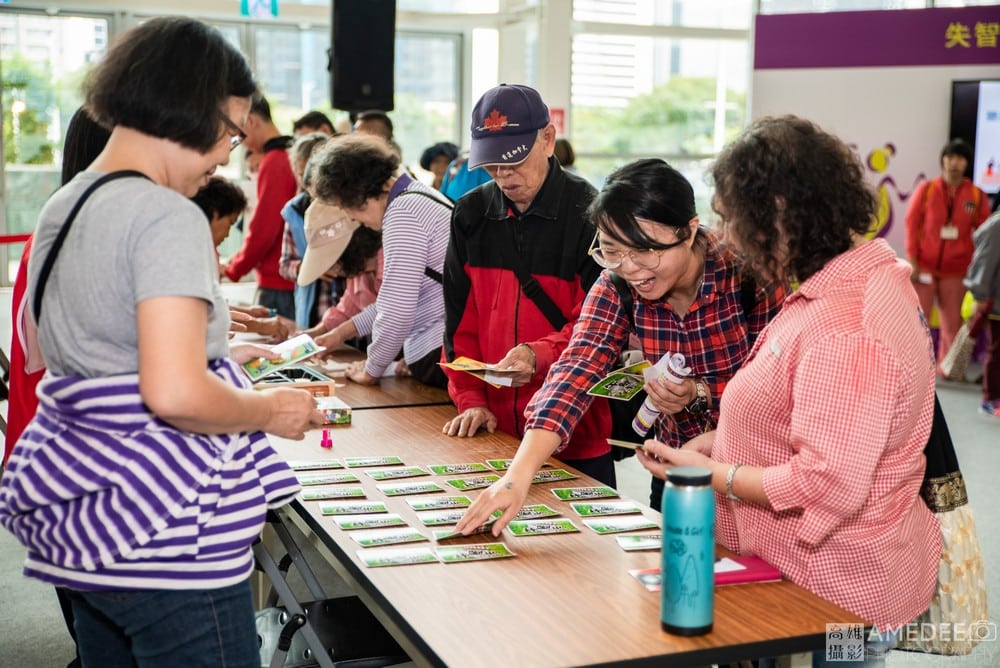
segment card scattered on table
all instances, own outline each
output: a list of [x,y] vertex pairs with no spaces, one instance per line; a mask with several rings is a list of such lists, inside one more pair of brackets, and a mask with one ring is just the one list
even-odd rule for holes
[[640,515],[628,516],[584,519],[583,523],[596,532],[600,534],[605,534],[641,530],[659,528],[657,524]]
[[637,551],[660,550],[662,546],[662,534],[645,534],[643,535],[633,535],[617,536],[616,540],[622,549],[626,551]]
[[354,515],[384,513],[388,512],[384,502],[378,501],[345,501],[343,502],[331,502],[321,503],[319,507],[322,515]]
[[417,513],[419,519],[424,526],[430,526],[455,525],[465,514],[465,509],[449,509],[447,510],[436,510]]
[[363,547],[371,547],[404,543],[424,541],[429,540],[423,533],[411,527],[403,528],[375,529],[370,530],[351,532],[350,536]]
[[359,467],[392,466],[405,464],[399,456],[376,456],[374,457],[346,457],[344,460],[346,466],[350,468]]
[[555,496],[561,500],[565,501],[589,499],[618,497],[618,492],[613,488],[606,486],[594,486],[590,487],[564,488],[556,488],[551,490]]
[[338,487],[334,488],[310,489],[301,491],[303,499],[307,501],[324,500],[351,498],[366,498],[365,490],[361,487]]
[[500,479],[500,475],[492,474],[485,475],[469,478],[448,479],[445,482],[455,488],[464,491],[484,488],[488,487],[495,482]]
[[339,460],[332,459],[330,460],[290,460],[287,462],[290,468],[294,471],[307,471],[329,469],[340,469],[345,467]]
[[561,513],[544,504],[533,504],[535,505],[524,506],[515,516],[514,520],[524,520],[539,519],[557,516]]
[[301,474],[297,475],[299,483],[304,486],[308,486],[329,484],[352,483],[360,482],[356,474],[348,471],[340,471],[336,472],[311,474]]
[[497,471],[503,471],[509,468],[509,467],[513,459],[492,459],[486,461],[487,466]]
[[579,528],[570,520],[566,518],[558,518],[554,519],[516,520],[510,522],[507,527],[513,535],[521,537],[526,536],[550,534],[579,532]]
[[624,501],[586,502],[573,502],[569,504],[577,514],[584,517],[591,517],[609,515],[622,515],[640,513],[643,511],[635,501]]
[[436,475],[455,475],[484,472],[490,470],[487,466],[477,461],[472,463],[456,464],[447,464],[431,465],[427,467]]
[[429,546],[416,547],[377,549],[361,549],[357,551],[358,556],[367,567],[382,567],[437,562],[437,558]]
[[386,480],[424,476],[431,475],[428,471],[418,466],[412,466],[400,468],[382,468],[366,471],[366,474],[375,480]]
[[540,483],[559,482],[579,477],[563,469],[553,469],[551,470],[543,470],[536,473],[532,479],[532,484]]
[[446,563],[454,563],[487,560],[513,557],[517,556],[502,543],[477,544],[448,546],[441,546],[436,549],[437,556],[440,561]]
[[466,508],[471,505],[471,499],[466,496],[443,496],[441,497],[436,497],[417,499],[407,499],[407,503],[416,511],[453,509]]
[[387,496],[403,496],[413,494],[422,494],[438,492],[445,492],[444,488],[432,481],[419,481],[421,482],[397,483],[382,483],[376,485],[379,490]]
[[401,526],[406,526],[405,522],[399,515],[393,514],[377,514],[373,515],[336,516],[334,521],[340,529],[345,531],[363,529],[370,529]]

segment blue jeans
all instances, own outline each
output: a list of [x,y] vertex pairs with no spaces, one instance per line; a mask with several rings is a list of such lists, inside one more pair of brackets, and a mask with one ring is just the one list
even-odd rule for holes
[[213,668],[257,668],[261,665],[250,586],[247,582],[219,589],[175,591],[163,590],[67,591],[73,607],[80,655],[84,668],[174,668],[178,666]]

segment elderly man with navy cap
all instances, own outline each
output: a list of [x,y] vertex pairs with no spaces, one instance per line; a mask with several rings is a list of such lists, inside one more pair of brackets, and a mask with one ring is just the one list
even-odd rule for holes
[[[585,179],[564,170],[553,156],[556,131],[538,91],[524,85],[502,84],[486,92],[475,105],[471,127],[470,169],[482,166],[493,179],[466,194],[456,203],[444,273],[446,316],[445,355],[449,361],[464,356],[510,370],[494,386],[468,374],[448,370],[449,390],[459,412],[442,430],[453,437],[473,437],[481,428],[491,432],[499,429],[520,439],[524,434],[525,407],[566,345],[586,295],[601,270],[587,254],[596,230],[584,214],[597,192]],[[610,485],[615,485],[614,467],[606,440],[610,433],[610,411],[605,401],[594,402],[558,455],[569,464]]]

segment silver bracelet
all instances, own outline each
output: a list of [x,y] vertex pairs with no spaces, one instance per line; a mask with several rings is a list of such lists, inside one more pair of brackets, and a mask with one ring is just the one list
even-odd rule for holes
[[743,465],[739,464],[733,464],[728,470],[726,478],[726,494],[729,500],[738,501],[742,500],[733,491],[734,478],[736,473]]

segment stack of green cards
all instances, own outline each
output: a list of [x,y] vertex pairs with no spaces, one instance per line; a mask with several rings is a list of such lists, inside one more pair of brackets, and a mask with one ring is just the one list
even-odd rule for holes
[[393,466],[396,465],[403,465],[404,463],[400,457],[396,456],[375,456],[371,457],[346,457],[344,460],[346,466],[351,468],[358,467]]
[[407,499],[407,503],[416,511],[453,509],[466,508],[471,505],[471,499],[466,496],[442,496],[422,499]]
[[355,498],[366,498],[365,490],[361,487],[338,487],[336,488],[308,489],[301,492],[303,499],[307,501]]
[[403,528],[375,529],[363,531],[357,531],[350,534],[353,539],[363,547],[370,547],[428,540],[426,536],[419,531],[411,527]]
[[660,550],[662,546],[662,534],[647,534],[641,535],[616,536],[616,540],[621,547],[627,551]]
[[552,490],[553,494],[561,500],[565,501],[600,498],[611,498],[619,496],[617,491],[610,487],[606,486],[595,486],[593,487],[563,488],[557,488]]
[[528,536],[560,533],[579,532],[578,527],[570,520],[566,518],[557,518],[555,519],[521,520],[515,520],[510,522],[507,527],[514,536]]
[[286,462],[293,471],[304,471],[328,469],[339,469],[345,467],[339,460],[333,459],[331,460],[290,460]]
[[542,470],[535,474],[532,479],[532,484],[539,483],[558,482],[576,478],[579,477],[563,469],[554,469],[552,470]]
[[658,525],[641,515],[633,515],[631,516],[615,517],[584,519],[583,523],[596,532],[600,534],[605,534],[648,529],[658,528]]
[[642,389],[645,382],[642,370],[652,365],[644,360],[640,362],[614,371],[600,381],[588,391],[588,394],[605,397],[610,399],[627,401],[636,396]]
[[409,466],[411,467],[377,469],[366,471],[367,475],[376,480],[385,480],[424,476],[430,475],[428,471],[418,466]]
[[486,465],[478,462],[472,463],[431,465],[427,467],[436,475],[455,475],[484,472],[489,470]]
[[438,559],[428,546],[382,549],[360,549],[357,553],[362,562],[368,567],[382,567],[426,563],[437,563]]
[[514,557],[515,553],[511,552],[503,543],[487,543],[483,544],[459,545],[453,546],[441,546],[436,549],[436,553],[439,560],[444,563],[456,563]]
[[443,488],[435,482],[431,481],[423,481],[421,482],[399,483],[386,483],[378,484],[377,487],[381,492],[387,496],[403,496],[413,494],[421,494],[437,492],[444,492]]
[[642,509],[633,501],[607,501],[603,502],[573,502],[569,504],[579,516],[590,517],[608,515],[619,515],[641,513]]
[[379,514],[375,515],[361,515],[339,516],[335,517],[334,521],[341,530],[375,529],[380,528],[402,526],[406,524],[400,516],[396,514]]
[[355,483],[360,481],[354,473],[347,471],[335,471],[337,472],[303,474],[297,475],[298,480],[301,485],[306,486],[322,485],[326,484]]
[[333,502],[321,503],[319,507],[322,515],[356,515],[365,514],[386,513],[387,509],[385,503],[380,501],[345,501],[343,502]]
[[494,473],[471,478],[449,479],[444,482],[457,489],[464,491],[484,488],[488,487],[501,478]]

